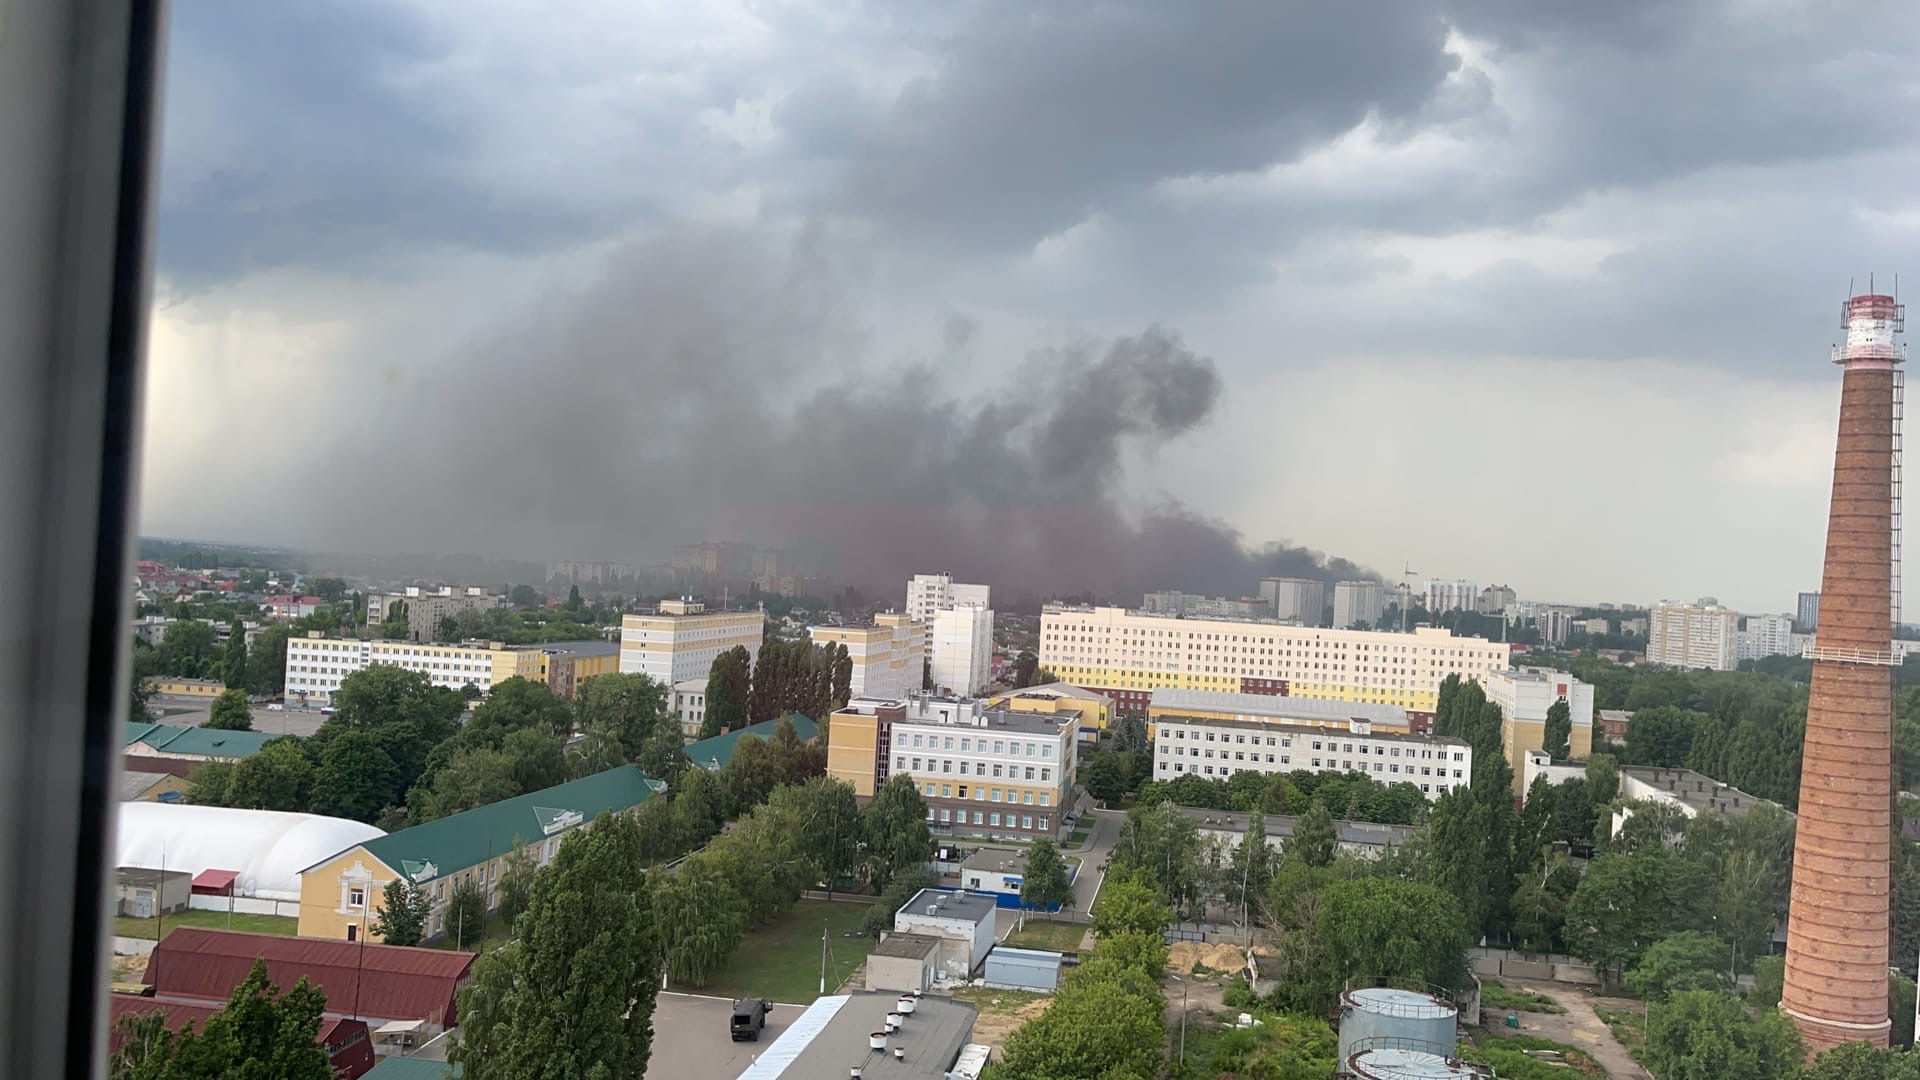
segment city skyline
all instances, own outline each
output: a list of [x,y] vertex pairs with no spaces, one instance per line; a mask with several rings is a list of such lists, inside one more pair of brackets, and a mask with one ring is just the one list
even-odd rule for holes
[[[714,5],[694,15],[608,4],[562,27],[510,9],[424,4],[322,15],[269,8],[177,12],[167,95],[143,493],[146,530],[334,550],[467,550],[483,536],[499,557],[562,559],[732,531],[862,564],[877,519],[902,560],[960,568],[965,551],[1081,586],[1189,588],[1298,569],[1247,556],[1269,540],[1340,556],[1388,577],[1404,564],[1553,597],[1718,596],[1738,608],[1774,611],[1818,576],[1830,432],[1839,401],[1825,354],[1849,279],[1893,272],[1919,218],[1902,182],[1920,149],[1873,101],[1910,79],[1915,11],[1885,4],[1867,54],[1850,24],[1814,12],[1633,8],[1605,18],[1466,4],[1389,16],[1253,5],[1190,24],[1146,8],[1018,20],[990,7],[896,13]],[[1149,110],[1112,79],[1134,68],[1168,90]],[[1664,108],[1675,86],[1716,122],[1700,126]],[[1067,537],[1108,538],[1095,558],[1053,556]],[[913,458],[867,455],[873,439],[916,444]],[[1010,97],[1049,100],[1047,111],[1005,110]],[[248,407],[207,409],[210,385]]]

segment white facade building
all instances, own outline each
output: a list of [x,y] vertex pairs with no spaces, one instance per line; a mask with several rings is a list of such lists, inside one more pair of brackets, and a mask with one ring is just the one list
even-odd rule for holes
[[818,645],[843,645],[847,650],[852,667],[850,696],[897,699],[921,689],[925,672],[925,648],[926,628],[906,614],[887,612],[876,615],[872,627],[813,626],[808,629],[811,640]]
[[691,739],[697,739],[704,721],[706,691],[709,679],[703,677],[674,684],[671,693],[672,712],[678,720],[684,736]]
[[1171,780],[1188,773],[1219,779],[1247,769],[1265,774],[1297,772],[1362,772],[1383,785],[1405,782],[1416,784],[1432,800],[1453,789],[1469,787],[1472,771],[1472,747],[1462,739],[1376,731],[1368,720],[1350,720],[1345,730],[1253,720],[1232,720],[1164,715],[1155,718],[1155,780]]
[[1387,600],[1386,587],[1377,582],[1343,581],[1335,584],[1333,594],[1333,629],[1350,629],[1359,623],[1371,630],[1384,612]]
[[677,601],[662,601],[656,614],[622,616],[620,667],[622,673],[641,673],[668,687],[708,677],[715,657],[737,646],[747,649],[750,663],[756,659],[765,633],[765,616],[760,612],[707,612],[701,603],[685,597]]
[[427,675],[432,685],[458,691],[471,684],[483,694],[512,676],[539,680],[544,664],[544,651],[537,646],[509,647],[496,643],[429,644],[401,641],[370,641],[330,638],[314,631],[307,637],[288,640],[285,673],[285,693],[315,704],[327,705],[346,676],[377,663]]
[[955,583],[950,574],[916,574],[908,581],[905,611],[910,619],[924,624],[926,635],[926,652],[930,657],[933,652],[933,627],[934,615],[940,608],[964,604],[991,607],[990,587],[986,585]]
[[1768,657],[1793,654],[1793,618],[1785,614],[1746,615],[1746,629],[1738,631],[1736,641],[1736,660],[1756,660]]
[[1433,579],[1428,582],[1425,597],[1427,610],[1434,615],[1456,610],[1474,611],[1478,609],[1480,594],[1476,584],[1464,579],[1449,580]]
[[973,603],[963,603],[940,608],[935,612],[932,635],[933,645],[930,662],[934,687],[958,694],[969,695],[982,693],[990,682],[994,614],[992,609]]
[[1713,603],[1685,605],[1663,601],[1652,606],[1649,615],[1647,658],[1649,662],[1684,669],[1733,670],[1737,665],[1738,613]]
[[1318,626],[1322,624],[1325,610],[1325,584],[1318,580],[1295,578],[1263,578],[1260,585],[1260,595],[1270,606],[1270,616],[1285,622],[1296,622],[1305,626]]

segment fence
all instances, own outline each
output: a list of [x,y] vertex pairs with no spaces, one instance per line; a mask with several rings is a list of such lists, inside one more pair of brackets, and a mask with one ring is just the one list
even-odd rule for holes
[[1527,979],[1581,985],[1598,985],[1602,981],[1593,966],[1568,956],[1527,954],[1507,949],[1479,947],[1468,950],[1470,965],[1475,974],[1484,977]]
[[195,894],[190,897],[189,909],[244,914],[278,915],[297,918],[301,912],[298,900],[277,900],[249,897],[232,897],[212,895]]

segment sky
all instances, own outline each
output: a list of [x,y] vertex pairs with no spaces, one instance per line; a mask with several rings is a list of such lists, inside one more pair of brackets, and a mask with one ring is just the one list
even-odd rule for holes
[[664,561],[668,546],[711,537],[783,546],[846,581],[932,570],[1047,592],[1163,587],[1246,595],[1260,573],[1463,577],[1542,600],[1638,602],[1712,595],[1748,611],[1781,611],[1818,582],[1840,376],[1827,360],[1847,289],[1887,283],[1919,236],[1920,8],[1903,4],[1450,2],[1385,6],[1258,2],[918,3],[582,0],[555,12],[503,0],[402,0],[275,5],[208,0],[172,7],[141,504],[147,533],[357,551],[458,551],[517,558]]

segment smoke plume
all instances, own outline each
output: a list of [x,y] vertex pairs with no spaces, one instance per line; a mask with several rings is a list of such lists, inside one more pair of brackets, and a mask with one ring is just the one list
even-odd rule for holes
[[483,550],[517,557],[665,561],[670,545],[707,539],[744,541],[788,551],[790,562],[882,596],[898,592],[909,573],[945,570],[995,586],[1006,599],[1079,592],[1132,603],[1148,588],[1246,596],[1262,575],[1369,576],[1345,561],[1278,544],[1249,549],[1232,529],[1171,503],[1129,508],[1122,497],[1125,464],[1205,425],[1223,392],[1216,368],[1165,327],[1034,351],[1017,364],[982,364],[971,323],[956,317],[927,355],[876,365],[841,269],[813,236],[776,251],[755,236],[713,227],[688,227],[634,242],[613,257],[598,283],[577,294],[551,300],[450,364],[421,392],[367,402],[351,439],[321,455],[304,483],[332,505],[352,507],[359,548]]

